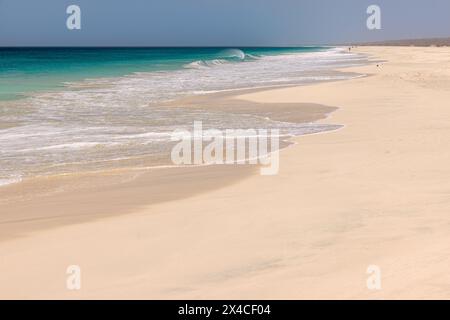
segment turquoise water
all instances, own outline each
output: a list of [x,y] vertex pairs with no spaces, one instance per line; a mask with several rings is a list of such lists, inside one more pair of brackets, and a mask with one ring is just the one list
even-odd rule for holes
[[185,108],[179,98],[213,92],[252,88],[305,84],[323,81],[347,79],[355,75],[337,72],[332,69],[366,63],[364,58],[341,48],[300,48],[114,48],[94,49],[80,48],[0,49],[0,186],[18,182],[31,177],[105,170],[125,167],[142,168],[171,165],[169,156],[172,148],[171,136],[175,129],[191,131],[194,121],[202,121],[204,129],[279,129],[283,136],[288,137],[336,129],[334,125],[303,124],[275,121],[270,118],[271,114],[247,114],[219,111],[204,105],[199,108]]
[[[319,47],[305,47],[301,48],[245,48],[241,50],[221,48],[0,48],[0,100],[6,100],[19,98],[31,92],[45,91],[60,88],[67,82],[71,82],[89,78],[112,77],[120,76],[137,72],[164,71],[182,69],[185,65],[197,61],[212,61],[217,60],[234,61],[249,60],[263,56],[301,52],[314,52],[326,49]],[[246,56],[241,56],[244,51]]]

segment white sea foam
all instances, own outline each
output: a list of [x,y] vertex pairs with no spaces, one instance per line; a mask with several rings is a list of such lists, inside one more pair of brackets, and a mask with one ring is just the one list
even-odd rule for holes
[[0,186],[4,186],[20,182],[22,181],[21,177],[12,177],[10,178],[0,178]]
[[229,63],[229,61],[222,59],[215,59],[211,60],[201,60],[195,61],[185,65],[184,67],[189,69],[203,69],[216,66],[225,64]]

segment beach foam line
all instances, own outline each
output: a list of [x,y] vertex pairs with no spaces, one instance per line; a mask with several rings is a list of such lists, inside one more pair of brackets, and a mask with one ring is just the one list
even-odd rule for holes
[[22,181],[22,178],[20,177],[16,177],[14,178],[0,178],[0,187],[1,187],[13,184],[18,183]]

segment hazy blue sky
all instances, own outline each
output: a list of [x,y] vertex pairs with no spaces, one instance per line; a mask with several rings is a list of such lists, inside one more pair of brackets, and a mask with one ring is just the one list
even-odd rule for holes
[[[266,46],[316,44],[329,44],[342,42],[450,36],[450,0],[0,0],[0,46],[33,46],[37,45],[76,46],[226,46]],[[366,10],[369,4],[378,4],[382,10],[382,30],[371,31],[366,28]],[[66,27],[66,7],[71,4],[80,5],[82,13],[82,30],[69,31]]]

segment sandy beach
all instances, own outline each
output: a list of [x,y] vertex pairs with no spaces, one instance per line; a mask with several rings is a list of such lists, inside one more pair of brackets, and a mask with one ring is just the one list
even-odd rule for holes
[[[450,299],[450,159],[450,49],[446,47],[362,47],[353,49],[383,62],[342,70],[367,76],[350,80],[242,93],[235,97],[229,108],[260,105],[272,112],[280,104],[280,119],[305,120],[342,125],[340,130],[295,138],[297,143],[281,151],[279,175],[261,176],[256,166],[217,166],[173,169],[142,174],[135,178],[128,173],[116,172],[107,175],[78,178],[85,187],[74,191],[68,187],[49,193],[56,181],[42,181],[37,184],[11,186],[0,191],[0,298],[75,299],[119,298],[138,299]],[[70,264],[81,267],[81,290],[68,290],[66,269]],[[381,269],[381,289],[372,291],[367,286],[367,268],[374,265]],[[30,190],[43,195],[24,199]]]

